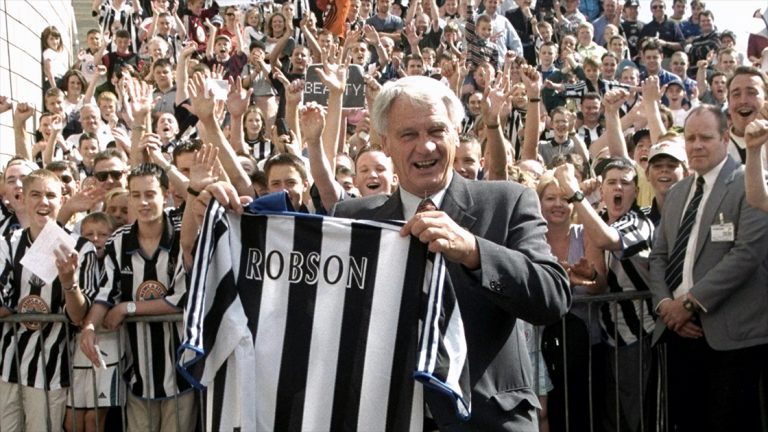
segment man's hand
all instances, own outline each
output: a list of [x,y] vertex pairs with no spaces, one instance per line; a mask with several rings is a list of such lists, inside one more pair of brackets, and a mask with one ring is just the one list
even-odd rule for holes
[[230,78],[229,83],[229,91],[227,96],[226,105],[227,109],[232,117],[240,117],[244,115],[248,107],[253,89],[244,90],[242,84],[242,79],[238,77],[234,79]]
[[525,65],[520,67],[519,75],[526,89],[526,94],[529,99],[540,97],[542,85],[540,73],[532,66],[528,65]]
[[423,212],[415,215],[400,229],[401,236],[413,235],[422,242],[428,244],[428,249],[432,252],[441,252],[447,260],[461,264],[471,270],[480,268],[480,257],[476,236],[460,226],[444,212],[436,210]]
[[218,148],[210,142],[202,145],[200,150],[195,155],[195,164],[190,168],[189,183],[189,187],[196,191],[201,191],[210,184],[216,182],[219,176],[219,164],[217,160]]
[[606,112],[617,113],[629,97],[629,92],[625,89],[619,88],[618,88],[607,91],[605,94],[602,102]]
[[198,224],[201,225],[207,208],[211,199],[215,199],[227,210],[231,210],[238,214],[242,214],[244,210],[243,206],[249,204],[253,198],[246,196],[238,196],[234,187],[229,182],[223,181],[218,181],[205,187],[195,199],[190,204],[194,206],[193,213]]
[[768,120],[757,118],[749,123],[745,129],[745,141],[747,148],[754,149],[758,149],[767,143],[768,143]]
[[661,97],[659,82],[659,78],[656,76],[650,76],[642,82],[642,95],[644,100],[651,101],[660,101]]
[[702,329],[691,321],[693,313],[687,310],[683,305],[684,295],[674,300],[670,300],[662,302],[659,308],[659,315],[670,330],[674,331],[683,337],[692,338],[697,338],[703,336]]
[[26,122],[35,112],[34,105],[26,103],[20,103],[16,105],[16,109],[13,113],[13,120],[14,124],[19,125],[24,125]]
[[325,121],[326,111],[324,107],[314,102],[310,102],[301,108],[300,113],[300,125],[303,137],[308,144],[309,145],[319,143],[325,126]]
[[191,78],[188,87],[190,98],[190,111],[200,119],[213,119],[214,109],[214,100],[205,87],[205,78],[203,74],[197,71]]
[[77,251],[71,249],[63,244],[60,244],[54,251],[56,258],[56,264],[58,276],[62,288],[68,287],[71,288],[75,282],[75,276],[78,266],[79,260],[79,256]]
[[289,85],[285,86],[285,91],[286,107],[294,107],[298,106],[301,102],[303,97],[304,87],[304,80],[298,79],[290,83]]
[[107,329],[112,330],[118,330],[127,315],[127,302],[121,302],[110,309],[104,318],[102,326]]
[[98,352],[98,341],[95,330],[92,324],[84,326],[81,333],[80,349],[96,368],[100,368],[100,356]]
[[332,45],[328,53],[324,52],[321,53],[323,68],[318,70],[318,76],[331,93],[339,94],[345,91],[347,75],[347,71],[350,61],[350,55],[345,58],[343,64],[340,61],[341,52]]
[[12,103],[10,99],[6,96],[0,96],[0,114],[4,112],[9,111],[12,109]]
[[566,196],[569,197],[579,190],[579,183],[575,176],[575,169],[573,165],[569,164],[564,164],[559,166],[555,170],[555,177],[558,181],[561,189]]

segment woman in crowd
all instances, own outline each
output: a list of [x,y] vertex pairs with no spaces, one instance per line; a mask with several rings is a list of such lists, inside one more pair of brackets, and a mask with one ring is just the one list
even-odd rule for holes
[[[545,401],[550,407],[548,419],[553,430],[564,430],[565,419],[559,414],[564,412],[566,387],[570,414],[569,423],[573,430],[589,430],[589,395],[584,393],[589,387],[590,373],[572,373],[568,375],[567,384],[562,371],[589,371],[589,353],[593,346],[599,346],[600,334],[597,307],[588,303],[575,303],[562,321],[547,327],[543,333],[542,352],[546,360],[554,388]],[[542,175],[537,186],[543,216],[548,225],[547,240],[552,252],[567,271],[571,281],[571,286],[574,296],[600,293],[605,285],[605,269],[601,251],[590,244],[582,225],[573,223],[573,204],[568,202],[553,174],[549,171]],[[592,381],[597,383],[600,367],[596,359],[601,357],[592,355]],[[564,329],[568,346],[567,357],[562,352]],[[593,384],[594,389],[603,388]],[[565,356],[568,364],[563,365]]]
[[63,77],[69,68],[69,62],[67,53],[64,49],[60,33],[55,26],[49,26],[44,29],[41,36],[41,44],[43,60],[43,69],[44,73],[43,92],[50,88],[55,87],[62,88]]

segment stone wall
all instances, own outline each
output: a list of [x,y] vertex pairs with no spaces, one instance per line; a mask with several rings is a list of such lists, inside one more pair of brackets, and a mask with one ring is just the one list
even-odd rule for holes
[[[40,35],[43,29],[50,25],[56,26],[62,36],[62,41],[67,51],[71,54],[75,49],[74,44],[77,38],[74,22],[74,15],[71,0],[0,0],[0,96],[7,96],[15,102],[26,102],[35,104],[38,111],[42,111],[42,76]],[[7,112],[0,115],[0,162],[4,163],[15,154],[11,113]],[[29,120],[28,131],[33,132],[37,126],[37,116]]]

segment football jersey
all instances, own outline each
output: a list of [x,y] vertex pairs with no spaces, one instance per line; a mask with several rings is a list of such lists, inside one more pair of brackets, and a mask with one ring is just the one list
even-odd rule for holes
[[468,370],[462,321],[441,255],[430,254],[417,238],[399,236],[400,224],[294,214],[235,214],[214,203],[209,207],[197,244],[185,317],[185,336],[179,363],[196,385],[207,386],[206,430],[392,430],[423,430],[423,391],[413,378],[440,391],[455,402],[457,414],[465,419],[470,413]]
[[[166,214],[163,217],[164,230],[158,246],[153,256],[145,256],[139,244],[138,222],[119,228],[108,241],[105,248],[106,252],[104,263],[105,275],[94,301],[112,306],[121,302],[149,300],[161,298],[173,306],[182,308],[186,297],[186,273],[183,268],[179,243],[179,221]],[[179,345],[182,331],[180,322],[135,322],[124,324],[128,337],[126,352],[127,362],[124,375],[129,391],[138,397],[149,399],[165,399],[190,389],[189,383],[176,372],[174,355]]]
[[[69,344],[74,337],[75,329],[64,322],[32,322],[12,323],[8,322],[0,324],[0,377],[3,381],[46,390],[67,388],[70,384]],[[17,313],[40,313],[65,314],[65,295],[58,277],[50,285],[35,274],[34,270],[22,265],[21,260],[26,252],[32,245],[28,229],[19,229],[3,237],[0,243],[0,261],[3,267],[0,276],[3,306]],[[97,288],[98,262],[93,245],[82,237],[77,237],[76,248],[79,254],[78,282],[84,296],[89,299]]]

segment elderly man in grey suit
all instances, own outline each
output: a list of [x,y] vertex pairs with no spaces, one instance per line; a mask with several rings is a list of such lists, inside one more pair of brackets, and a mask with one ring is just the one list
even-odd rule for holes
[[545,240],[546,225],[540,213],[535,192],[513,182],[473,182],[456,175],[452,169],[463,111],[460,101],[447,87],[430,78],[412,76],[389,83],[383,87],[372,108],[372,127],[380,136],[383,149],[392,159],[400,184],[399,190],[390,197],[376,196],[343,201],[336,206],[334,216],[368,219],[394,219],[407,220],[400,234],[416,236],[434,252],[442,252],[448,261],[448,272],[456,291],[465,328],[472,390],[472,415],[469,421],[461,422],[446,403],[447,399],[425,390],[425,399],[440,430],[503,431],[538,431],[535,408],[540,405],[534,392],[530,365],[524,338],[519,330],[518,318],[536,324],[555,322],[567,311],[570,301],[567,276],[550,252]]
[[761,431],[760,375],[768,358],[768,217],[746,203],[744,168],[728,154],[727,120],[719,109],[709,105],[702,105],[691,112],[685,123],[685,146],[690,165],[695,174],[679,182],[668,193],[651,255],[652,290],[658,316],[654,342],[664,341],[667,358],[670,431]]

